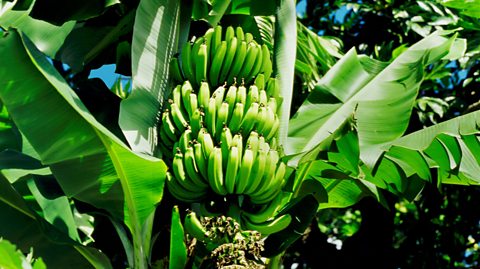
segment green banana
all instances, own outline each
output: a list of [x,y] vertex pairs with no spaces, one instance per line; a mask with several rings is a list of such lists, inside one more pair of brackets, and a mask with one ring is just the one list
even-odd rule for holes
[[277,112],[278,106],[277,99],[275,97],[271,97],[268,99],[267,106],[270,107],[273,112],[274,113],[276,114]]
[[275,121],[275,114],[269,106],[265,106],[267,107],[264,107],[265,111],[265,119],[263,122],[263,124],[258,126],[257,129],[259,133],[265,136],[269,136],[267,135],[270,134],[270,130],[271,131]]
[[[172,99],[173,103],[177,103],[175,104],[180,105],[182,104],[182,89],[181,91],[182,86],[178,85],[172,90]],[[183,108],[182,106],[181,109]]]
[[235,30],[232,26],[228,26],[225,33],[225,38],[224,40],[228,42],[229,41],[233,38],[235,38]]
[[242,133],[246,134],[250,133],[254,126],[256,122],[259,108],[259,104],[257,103],[252,103],[252,104],[248,109],[243,118],[241,125]]
[[246,103],[246,107],[250,107],[252,103],[257,102],[259,102],[259,90],[257,86],[255,85],[251,85],[249,88],[247,95],[245,105]]
[[215,147],[210,154],[208,161],[208,178],[211,189],[216,193],[223,196],[227,194],[225,187],[223,175],[222,162],[222,157],[221,148]]
[[268,101],[267,92],[265,90],[261,90],[260,92],[259,90],[259,103],[265,106],[267,105]]
[[205,122],[207,130],[213,135],[215,135],[216,119],[216,101],[213,97],[211,98],[210,98],[209,102],[205,115]]
[[172,168],[175,178],[179,184],[180,185],[185,189],[191,192],[203,191],[204,189],[199,186],[196,185],[188,178],[187,177],[183,161],[183,155],[178,149],[172,161]]
[[175,178],[170,172],[166,172],[166,179],[167,187],[169,191],[170,194],[177,200],[189,203],[193,203],[201,201],[205,198],[207,194],[207,190],[202,190],[190,191],[181,186],[178,181]]
[[245,74],[246,79],[246,83],[250,83],[259,73],[261,70],[262,65],[263,57],[261,57],[261,47],[258,46],[260,45],[256,45],[257,49],[257,52],[255,60],[252,67],[250,71],[246,76]]
[[253,40],[254,39],[252,34],[250,33],[245,33],[245,41],[248,43],[252,42]]
[[224,101],[228,103],[229,110],[228,113],[229,117],[229,121],[232,116],[232,114],[235,107],[235,103],[236,99],[237,88],[235,85],[231,85],[228,89],[226,94],[225,97]]
[[236,36],[239,40],[243,41],[245,40],[245,36],[244,32],[242,28],[238,26],[235,30],[236,30]]
[[259,133],[255,131],[251,131],[246,143],[247,148],[250,148],[254,154],[255,155],[256,155],[259,149]]
[[245,80],[245,82],[248,82],[250,78],[247,77],[252,69],[259,51],[259,49],[258,45],[252,42],[248,44],[246,55],[246,57],[240,70],[238,73],[237,78],[241,78]]
[[278,80],[275,78],[269,78],[268,81],[266,89],[267,95],[273,97],[277,98],[279,95],[280,90],[279,85],[280,87]]
[[200,85],[198,93],[198,98],[199,107],[201,107],[205,109],[205,110],[207,109],[211,93],[210,92],[210,88],[208,83],[206,82],[202,82]]
[[250,176],[248,180],[247,186],[244,192],[246,194],[250,195],[255,192],[255,191],[262,182],[263,175],[266,167],[267,151],[261,150],[259,150],[254,162]]
[[165,132],[168,137],[171,141],[176,141],[178,138],[178,133],[173,122],[172,121],[169,114],[168,110],[165,110],[162,114],[162,130],[163,128]]
[[239,169],[240,163],[240,161],[238,157],[238,148],[234,146],[232,147],[231,147],[229,152],[227,152],[228,159],[226,168],[225,185],[226,189],[228,193],[233,194],[235,190],[235,188],[237,177],[237,173]]
[[233,136],[231,146],[236,146],[238,149],[239,159],[240,161],[243,155],[243,138],[241,134],[239,133],[238,133]]
[[192,132],[193,136],[194,134],[193,138],[197,138],[196,137],[199,131],[202,127],[203,123],[203,112],[199,109],[201,108],[196,108],[193,112],[191,117],[190,120],[190,125]]
[[228,125],[231,131],[234,133],[238,132],[240,128],[244,113],[244,104],[242,103],[235,103],[235,107],[232,113],[232,115]]
[[170,104],[170,110],[171,116],[176,127],[180,132],[184,132],[188,124],[185,118],[178,105],[172,101]]
[[194,78],[194,73],[191,60],[191,55],[192,45],[194,45],[190,42],[186,42],[183,47],[181,53],[181,60],[183,73],[186,78],[190,80],[190,79]]
[[168,162],[169,162],[173,159],[174,155],[171,148],[167,148],[167,146],[161,142],[159,144],[158,142],[159,148],[162,154],[162,158],[164,158],[164,160],[168,160]]
[[198,86],[199,85],[200,85],[202,81],[206,81],[207,80],[207,76],[208,60],[207,48],[206,44],[201,44],[197,54],[195,58],[195,80]]
[[[247,92],[247,90],[243,83],[237,88],[237,92],[236,101],[238,103],[246,104]],[[243,107],[246,109],[249,107],[245,106]]]
[[250,230],[255,230],[259,232],[264,236],[278,232],[283,230],[289,226],[292,220],[292,218],[290,214],[286,214],[277,217],[269,221],[264,222],[260,223],[255,223],[250,220],[247,216],[243,215],[242,220],[245,227]]
[[[204,37],[204,41],[207,46],[207,48],[211,48],[212,37],[213,37],[214,32],[214,28],[210,28],[205,32]],[[207,49],[208,55],[208,62],[211,63],[212,63],[213,57],[215,56],[211,53],[210,49]]]
[[262,44],[261,48],[262,64],[261,70],[266,78],[270,78],[271,75],[273,71],[273,69],[270,52],[266,44]]
[[266,142],[265,137],[261,135],[259,136],[259,140],[258,142],[259,146],[258,150],[260,151],[261,150],[268,152],[270,150],[270,146],[268,142]]
[[238,44],[238,39],[235,37],[231,38],[233,39],[228,39],[227,42],[227,49],[221,70],[219,78],[219,84],[225,82],[226,82],[227,76],[230,69],[235,56]]
[[263,135],[264,134],[259,131],[264,126],[267,116],[267,112],[265,106],[262,104],[260,104],[258,111],[257,117],[256,117],[257,119],[255,123],[254,129],[256,129],[259,133]]
[[261,223],[267,221],[273,217],[275,213],[279,210],[282,205],[282,201],[284,197],[284,193],[280,192],[269,203],[262,206],[262,207],[259,211],[251,212],[246,211],[242,211],[242,214],[248,217],[251,222],[257,223]]
[[247,43],[244,41],[240,42],[240,40],[239,40],[237,45],[237,49],[228,74],[227,79],[228,84],[232,84],[235,80],[233,79],[238,78],[238,75],[240,70],[241,70],[247,51]]
[[186,173],[189,179],[195,184],[203,188],[207,188],[209,186],[208,185],[205,180],[201,177],[199,169],[196,164],[194,150],[192,146],[191,146],[186,149],[183,160],[184,160],[184,165]]
[[191,112],[193,112],[193,111],[190,106],[190,102],[189,99],[190,95],[193,91],[193,88],[189,81],[187,81],[189,80],[185,81],[181,87],[181,97],[182,103],[178,103],[179,102],[174,99],[174,102],[181,105],[182,104],[184,109],[187,113],[189,117],[191,116]]
[[210,154],[213,150],[214,148],[214,144],[213,140],[211,136],[208,132],[206,128],[201,128],[199,132],[198,139],[198,143],[199,141],[203,148],[204,158],[207,159],[209,158]]
[[183,77],[181,72],[180,65],[178,57],[172,57],[169,67],[169,72],[173,81],[178,82],[183,81]]
[[260,183],[258,186],[250,195],[252,197],[256,196],[268,190],[268,186],[270,186],[270,184],[274,179],[276,169],[278,160],[279,159],[278,154],[278,152],[274,150],[269,150],[267,156],[265,165],[265,169]]
[[218,88],[213,92],[212,96],[216,101],[216,109],[218,110],[222,104],[224,100],[225,92],[226,91],[225,86],[221,85],[223,86],[216,87]]
[[210,54],[211,54],[213,58],[217,53],[219,47],[220,47],[222,40],[222,27],[219,25],[218,25],[214,28],[214,32],[212,38],[210,50]]
[[238,194],[243,194],[244,191],[248,183],[248,179],[249,179],[252,169],[254,161],[254,157],[255,155],[253,151],[249,148],[247,147],[244,152],[237,178],[236,183],[236,188],[235,192]]
[[171,148],[174,144],[174,142],[175,140],[170,139],[163,128],[162,127],[159,131],[159,136],[161,140],[162,144],[164,144],[167,148]]
[[220,145],[222,152],[222,156],[223,166],[225,169],[228,159],[228,157],[233,138],[232,134],[229,128],[228,127],[224,127],[221,133],[220,140]]
[[179,148],[180,148],[182,153],[185,153],[187,148],[190,146],[190,143],[192,139],[192,132],[190,127],[187,127],[180,137],[179,142]]
[[185,217],[184,224],[185,231],[190,235],[198,240],[202,242],[205,242],[208,238],[208,236],[206,228],[204,227],[194,211],[189,211]]
[[[273,124],[269,133],[266,137],[266,139],[270,141],[274,138],[277,133],[278,127],[279,129],[280,122],[278,117],[275,113]],[[271,147],[272,148],[276,148],[272,142],[269,142],[272,144]]]
[[201,145],[198,141],[194,140],[193,143],[194,154],[195,160],[196,165],[198,170],[204,179],[206,180],[208,175],[207,168],[206,160],[202,147],[202,143]]
[[265,87],[265,78],[264,74],[261,73],[259,74],[255,77],[254,84],[255,85],[257,86],[259,90],[263,90]]
[[224,61],[226,52],[227,50],[227,45],[226,41],[222,41],[220,45],[216,50],[215,54],[213,57],[212,63],[210,66],[209,77],[209,81],[212,86],[217,86],[221,84],[221,82],[219,78],[222,65]]
[[219,110],[218,111],[216,118],[215,136],[217,140],[219,140],[222,130],[224,126],[227,126],[228,115],[229,107],[228,103],[224,102],[221,105]]

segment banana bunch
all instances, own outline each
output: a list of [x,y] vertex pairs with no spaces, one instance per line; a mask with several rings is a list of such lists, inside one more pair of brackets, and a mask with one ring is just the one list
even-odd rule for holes
[[229,26],[223,34],[222,27],[218,25],[214,28],[210,28],[203,37],[195,38],[184,45],[181,52],[180,58],[175,58],[171,63],[171,73],[175,80],[180,81],[189,80],[194,86],[198,86],[203,82],[207,82],[213,87],[225,84],[232,84],[236,78],[238,80],[244,80],[248,85],[258,74],[263,73],[268,79],[272,72],[272,63],[270,57],[270,52],[267,46],[258,44],[251,33],[245,33],[241,27],[234,28]]

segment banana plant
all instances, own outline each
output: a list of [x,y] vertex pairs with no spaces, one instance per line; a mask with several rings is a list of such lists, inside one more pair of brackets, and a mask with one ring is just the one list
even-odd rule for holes
[[[278,216],[267,224],[251,225],[246,228],[268,234],[264,243],[265,251],[257,254],[258,247],[246,249],[247,254],[260,261],[262,256],[270,258],[270,267],[278,263],[283,252],[303,234],[318,210],[331,207],[349,207],[368,195],[385,204],[383,192],[388,191],[411,200],[419,194],[426,182],[479,185],[480,181],[479,136],[480,112],[474,112],[407,135],[406,130],[427,65],[440,61],[460,57],[465,49],[465,41],[456,37],[457,31],[437,31],[407,49],[392,62],[380,62],[351,50],[342,55],[330,40],[320,38],[297,22],[294,1],[203,1],[141,0],[137,6],[123,1],[107,1],[102,4],[86,4],[82,9],[66,4],[64,14],[51,13],[42,1],[32,1],[2,1],[0,51],[2,58],[0,65],[0,160],[7,160],[0,164],[0,212],[9,217],[0,219],[0,236],[18,245],[24,253],[33,246],[35,256],[41,257],[48,267],[113,268],[112,261],[77,232],[81,225],[77,208],[87,205],[94,214],[108,217],[121,241],[126,258],[125,268],[178,268],[191,266],[213,251],[225,254],[245,242],[256,244],[258,233],[238,231],[239,207],[230,204],[224,212],[236,218],[219,217],[220,222],[232,228],[230,234],[212,224],[215,230],[206,235],[199,221],[195,222],[199,241],[196,254],[186,251],[185,233],[192,232],[191,223],[182,228],[183,209],[198,210],[199,203],[186,203],[173,199],[164,189],[165,182],[170,182],[170,160],[162,151],[161,114],[176,85],[171,63],[179,59],[184,70],[182,59],[193,31],[200,37],[204,26],[239,25],[258,42],[263,42],[273,62],[272,72],[279,97],[277,140],[283,161],[288,164],[281,196],[270,202],[265,214],[251,214],[250,218],[263,223],[272,216]],[[123,95],[118,114],[118,129],[102,124],[91,106],[87,106],[73,89],[76,81],[70,74],[59,74],[58,62],[71,63],[74,77],[95,65],[111,46],[116,48],[117,60],[121,58],[123,40],[130,32],[132,36],[130,54],[132,91]],[[153,226],[159,223],[170,228],[168,258],[154,260],[161,235]],[[111,13],[122,14],[113,27],[93,30],[86,21]],[[294,76],[307,80],[308,96],[291,117],[292,104],[299,103]],[[87,33],[95,33],[90,41],[80,42]],[[303,74],[307,67],[316,69],[310,74]],[[223,173],[214,167],[208,174]],[[56,193],[45,193],[45,189],[54,189]],[[26,225],[26,229],[16,229],[20,225]],[[66,253],[62,259],[57,253]]]

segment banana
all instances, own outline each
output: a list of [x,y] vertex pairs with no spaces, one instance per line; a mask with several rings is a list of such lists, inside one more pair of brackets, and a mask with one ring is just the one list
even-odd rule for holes
[[235,103],[236,99],[237,89],[236,85],[231,85],[228,89],[226,94],[225,97],[224,101],[228,103],[229,111],[228,110],[229,119],[228,119],[229,121],[231,117],[234,109],[235,107]]
[[259,73],[261,71],[263,58],[261,54],[261,47],[258,46],[260,45],[256,45],[257,47],[257,53],[253,66],[248,74],[247,76],[246,74],[246,83],[250,83]]
[[250,148],[254,154],[254,156],[256,155],[259,149],[259,136],[258,132],[254,131],[251,131],[246,143],[247,148]]
[[[265,123],[267,116],[267,112],[265,106],[262,104],[261,103],[258,110],[257,119],[257,120],[255,124],[254,129],[256,129],[258,132],[265,124]],[[259,132],[260,133],[263,135],[263,133]]]
[[170,172],[167,172],[166,176],[167,180],[166,181],[169,192],[174,198],[180,201],[191,203],[202,201],[206,197],[207,193],[207,191],[206,190],[202,191],[190,191],[181,186],[178,181],[175,178]]
[[259,102],[259,90],[257,86],[255,85],[251,85],[249,88],[247,95],[245,105],[246,103],[246,107],[250,107],[252,103],[257,102]]
[[202,148],[202,144],[195,140],[194,139],[193,144],[194,153],[195,161],[198,170],[202,176],[204,180],[206,180],[208,175],[207,168],[206,159]]
[[202,128],[203,120],[203,112],[199,109],[201,108],[196,108],[193,112],[191,117],[190,120],[190,126],[193,135],[192,138],[197,138],[198,133],[201,128]]
[[250,195],[255,192],[255,191],[262,182],[263,175],[266,167],[267,151],[261,150],[259,150],[254,162],[250,176],[248,180],[247,186],[244,192],[246,194]]
[[271,200],[277,192],[281,191],[281,189],[283,185],[283,181],[286,171],[286,167],[285,163],[281,162],[279,162],[276,169],[275,174],[272,180],[269,184],[264,187],[264,191],[251,196],[250,197],[252,202],[256,204],[260,204],[265,203]]
[[252,34],[250,33],[245,33],[245,41],[248,43],[252,42],[254,38]]
[[208,83],[206,82],[202,82],[200,85],[197,98],[199,107],[204,109],[205,111],[208,106],[209,101],[210,97],[210,88]]
[[235,106],[234,110],[233,110],[231,118],[228,125],[231,131],[234,133],[238,132],[240,128],[244,113],[244,104],[242,103],[236,103]]
[[265,87],[265,78],[264,74],[261,73],[259,74],[255,77],[254,84],[255,85],[257,86],[259,90],[263,90]]
[[172,101],[170,104],[170,110],[171,116],[176,127],[180,132],[184,132],[186,127],[188,126],[188,124],[185,118],[178,105]]
[[232,26],[228,26],[225,33],[225,38],[224,40],[228,42],[229,41],[233,38],[235,38],[235,30]]
[[170,75],[173,81],[178,82],[182,81],[184,80],[181,72],[180,65],[178,57],[174,56],[176,57],[172,57],[170,62],[169,69]]
[[279,192],[276,197],[267,204],[263,205],[261,209],[258,211],[254,212],[242,211],[242,214],[248,217],[252,222],[257,223],[261,223],[267,221],[273,217],[275,213],[279,210],[282,205],[282,201],[284,197],[283,192]]
[[259,48],[257,44],[256,44],[252,42],[248,44],[246,55],[246,57],[240,70],[238,73],[237,78],[241,78],[245,80],[247,82],[251,79],[247,77],[252,69],[254,65],[257,56],[259,52]]
[[210,154],[208,161],[208,178],[211,189],[216,193],[223,196],[227,194],[224,183],[222,164],[222,157],[221,148],[215,147]]
[[[207,48],[211,48],[211,44],[213,35],[214,33],[214,29],[212,28],[210,28],[205,32],[204,37],[204,41],[207,46]],[[210,49],[208,49],[208,62],[211,64],[214,56],[210,51]]]
[[272,74],[273,68],[270,52],[266,44],[262,44],[261,49],[262,62],[261,73],[262,71],[266,79],[270,78],[271,74]]
[[267,104],[267,106],[271,108],[271,109],[276,115],[278,107],[277,99],[273,97],[269,97]]
[[191,192],[200,192],[205,190],[201,186],[196,185],[188,178],[187,177],[183,161],[183,155],[178,149],[173,159],[172,164],[172,169],[176,180],[179,184],[181,186],[185,189]]
[[250,202],[254,204],[260,205],[265,204],[269,202],[273,199],[280,193],[282,192],[281,186],[279,187],[278,187],[267,189],[262,192],[252,196],[250,196]]
[[267,143],[264,136],[260,135],[259,137],[259,141],[258,142],[259,146],[258,150],[260,151],[261,150],[268,152],[270,150],[270,146],[269,143]]
[[237,173],[239,169],[240,165],[240,161],[238,153],[238,148],[234,146],[229,149],[231,150],[227,152],[228,159],[226,167],[225,185],[226,189],[229,194],[233,194],[235,190],[236,180],[238,180],[237,177]]
[[205,160],[206,159],[208,159],[210,155],[214,148],[214,143],[212,138],[210,134],[206,129],[207,128],[202,128],[199,132],[198,139],[198,143],[199,141],[202,146]]
[[230,148],[232,144],[233,137],[231,132],[229,128],[228,127],[224,127],[221,133],[220,142],[220,146],[222,151],[222,155],[223,167],[226,168],[226,166],[228,159]]
[[162,144],[164,144],[167,148],[171,148],[174,144],[174,142],[175,140],[170,139],[163,128],[162,127],[159,131],[159,136],[161,140]]
[[255,153],[250,149],[247,147],[244,152],[239,171],[238,176],[236,180],[236,188],[235,192],[238,194],[243,194],[244,191],[248,183],[248,180],[250,176],[252,169],[253,166]]
[[185,217],[184,224],[185,231],[190,235],[198,240],[202,242],[205,242],[208,238],[208,236],[206,228],[204,227],[194,211],[189,211]]
[[215,136],[217,140],[218,141],[222,132],[223,127],[228,125],[227,124],[229,107],[229,105],[227,102],[223,102],[221,105],[216,117],[216,127]]
[[216,87],[218,88],[213,92],[212,96],[216,101],[216,109],[218,110],[222,104],[224,99],[226,88],[225,90],[225,86],[221,85],[223,86]]
[[273,97],[277,98],[279,95],[280,88],[278,87],[280,86],[278,80],[275,78],[269,78],[268,81],[266,89],[267,95]]
[[193,114],[197,109],[198,107],[198,99],[196,94],[194,93],[189,93],[191,94],[187,97],[189,105],[188,108],[190,112],[189,111],[190,117],[191,118]]
[[[242,79],[242,85],[239,86],[237,90],[236,102],[239,103],[246,104],[247,94],[247,90],[244,84]],[[249,107],[245,106],[243,107],[246,109]]]
[[[183,107],[186,112],[186,115],[190,118],[192,114],[193,110],[193,109],[191,106],[190,99],[190,95],[193,91],[193,90],[192,86],[188,80],[184,82],[181,88],[181,95],[182,103],[176,103],[180,105],[183,103]],[[175,103],[175,98],[174,101]]]
[[221,84],[221,82],[219,78],[222,65],[224,61],[227,49],[227,42],[222,40],[220,45],[216,50],[215,55],[214,55],[211,63],[209,73],[209,81],[212,86],[217,86]]
[[213,135],[215,135],[216,115],[216,101],[214,97],[213,97],[211,98],[210,98],[209,102],[205,115],[205,122],[207,130]]
[[265,109],[265,119],[262,125],[261,126],[259,125],[257,129],[259,133],[265,136],[267,136],[271,133],[270,132],[272,129],[275,122],[275,114],[269,106],[266,106]]
[[239,159],[240,161],[243,155],[243,138],[241,134],[239,133],[238,133],[233,136],[231,146],[236,146],[238,149]]
[[200,48],[200,47],[205,41],[204,37],[195,38],[192,46],[190,58],[190,61],[192,69],[193,77],[188,79],[194,86],[198,86],[196,78],[196,71],[198,63],[198,55]]
[[192,139],[191,136],[192,136],[192,132],[190,128],[191,127],[187,127],[180,137],[179,144],[179,148],[180,148],[182,153],[185,153],[187,148],[190,147],[190,143]]
[[259,104],[257,103],[252,103],[252,104],[248,109],[243,118],[241,125],[242,133],[244,134],[248,134],[253,128],[256,122],[259,108]]
[[201,44],[198,53],[194,59],[195,59],[195,80],[198,86],[199,85],[200,85],[202,81],[206,81],[207,79],[208,58],[207,48],[206,44]]
[[239,43],[237,44],[237,48],[232,64],[228,73],[227,80],[228,85],[233,83],[235,78],[238,78],[239,71],[240,71],[244,62],[247,51],[247,43],[244,41],[239,41],[241,40],[237,37]]
[[221,70],[218,81],[219,81],[219,84],[222,83],[226,82],[227,76],[230,69],[233,61],[236,54],[238,43],[238,39],[234,36],[231,40],[227,38],[227,50],[223,62]]
[[183,73],[186,79],[190,80],[194,78],[194,74],[192,65],[191,60],[191,55],[192,45],[194,45],[190,42],[186,42],[183,47],[181,53],[181,61]]
[[265,90],[261,90],[260,92],[259,90],[259,103],[264,105],[265,106],[267,105],[268,101],[267,92]]
[[209,185],[205,181],[200,174],[199,168],[198,168],[196,164],[194,150],[192,146],[191,146],[186,149],[183,160],[184,160],[184,165],[186,173],[189,179],[195,184],[203,188],[208,188]]
[[210,47],[210,53],[213,58],[215,54],[216,55],[219,48],[221,44],[222,40],[222,27],[219,25],[217,25],[214,29],[214,31],[211,42]]
[[[269,133],[266,137],[267,140],[270,141],[276,136],[277,132],[278,129],[280,124],[278,116],[275,113],[274,118],[273,124],[272,126]],[[271,147],[274,148],[276,148],[272,142],[270,143],[272,143]]]
[[245,35],[243,29],[239,26],[235,28],[236,32],[236,36],[240,41],[244,41],[245,39]]
[[260,183],[256,189],[252,192],[250,194],[251,198],[252,198],[261,194],[268,190],[268,187],[274,179],[278,160],[279,159],[278,154],[278,152],[274,150],[270,150],[267,155],[265,166],[265,169]]
[[292,220],[292,218],[290,214],[286,214],[277,217],[272,220],[261,223],[255,223],[250,220],[247,216],[243,215],[242,220],[245,227],[249,230],[255,230],[259,232],[264,236],[278,232],[283,230],[289,226]]
[[178,133],[173,122],[172,121],[169,114],[169,110],[165,110],[162,114],[162,124],[161,128],[164,129],[165,133],[171,141],[176,141],[178,138]]
[[176,104],[181,106],[182,102],[182,89],[181,91],[182,86],[181,85],[177,85],[172,91],[172,95],[171,93],[173,100],[172,98],[173,103],[177,103]]

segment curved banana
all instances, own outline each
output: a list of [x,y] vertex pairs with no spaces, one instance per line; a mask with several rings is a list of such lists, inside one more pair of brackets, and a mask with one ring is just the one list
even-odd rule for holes
[[217,52],[219,47],[220,47],[222,39],[222,27],[219,25],[217,25],[214,29],[214,31],[211,42],[210,47],[210,53],[214,58],[214,54],[215,56]]
[[206,81],[207,79],[208,58],[208,55],[207,48],[206,44],[201,44],[197,54],[195,58],[195,80],[198,86],[199,85],[200,85],[202,81]]
[[166,183],[169,193],[176,199],[187,203],[191,203],[198,202],[204,200],[207,194],[207,191],[190,191],[181,186],[175,178],[170,172],[167,172],[166,177]]
[[251,79],[247,77],[252,69],[259,51],[259,49],[258,45],[252,42],[248,44],[246,55],[246,57],[240,70],[238,73],[237,78],[240,78],[245,79],[246,83],[247,82]]
[[273,97],[278,98],[280,90],[279,85],[280,87],[278,80],[275,78],[269,78],[267,84],[266,89],[267,95]]
[[161,143],[165,145],[168,148],[172,148],[173,144],[174,145],[175,140],[170,139],[163,128],[162,127],[159,131],[159,135]]
[[252,103],[259,102],[259,90],[257,86],[255,85],[251,85],[249,88],[247,95],[245,105],[247,106],[245,107],[250,107]]
[[247,147],[244,152],[243,157],[241,161],[240,167],[236,181],[236,188],[235,192],[238,194],[243,194],[244,191],[248,183],[248,179],[249,179],[252,169],[254,161],[254,156],[255,156],[253,151]]
[[[210,28],[205,32],[204,37],[204,41],[207,46],[207,48],[211,48],[211,45],[214,32],[214,28]],[[208,52],[208,62],[211,63],[213,59],[211,59],[215,56],[212,54],[211,53],[210,49],[206,52]]]
[[239,159],[240,161],[243,155],[243,138],[241,134],[239,133],[238,133],[234,135],[232,139],[232,142],[231,146],[236,146],[238,149]]
[[246,146],[251,149],[254,154],[255,157],[259,149],[259,136],[258,132],[254,131],[252,131],[247,139]]
[[192,45],[194,45],[190,42],[186,42],[183,47],[181,53],[181,61],[183,73],[186,78],[190,80],[190,79],[194,78],[194,74],[192,65],[191,60],[191,55]]
[[262,125],[259,125],[257,129],[259,133],[265,136],[267,136],[271,133],[270,132],[272,129],[275,122],[275,114],[269,106],[266,106],[265,109],[265,119]]
[[252,222],[257,223],[261,223],[266,221],[272,218],[277,211],[279,210],[282,205],[282,201],[284,197],[284,193],[280,192],[269,203],[262,206],[262,207],[259,211],[253,212],[243,211],[242,214],[243,214],[249,218]]
[[177,103],[176,104],[181,106],[182,102],[182,89],[181,91],[182,86],[181,85],[177,85],[172,91],[172,97],[173,103]]
[[175,141],[178,139],[178,134],[176,129],[174,123],[173,123],[168,110],[165,110],[162,114],[162,127],[164,130],[166,134],[170,139],[170,140]]
[[230,84],[234,83],[235,78],[238,78],[239,71],[240,71],[244,62],[247,51],[247,43],[244,41],[239,41],[241,40],[237,37],[239,43],[237,44],[237,48],[232,64],[228,73],[227,79],[227,83]]
[[216,120],[216,109],[217,111],[216,105],[216,101],[213,97],[211,98],[210,98],[209,102],[205,115],[205,124],[208,131],[214,135],[215,135]]
[[257,120],[254,127],[259,133],[263,135],[264,134],[259,131],[262,129],[266,122],[267,116],[267,112],[265,106],[262,104],[261,103],[258,110],[257,119]]
[[196,108],[193,112],[191,117],[190,120],[190,126],[192,131],[193,137],[195,139],[198,134],[199,130],[202,128],[203,120],[203,112],[199,109],[201,108]]
[[269,151],[259,150],[254,162],[250,176],[248,180],[247,186],[244,192],[246,194],[250,195],[255,192],[255,191],[262,182],[263,175],[265,171],[266,166],[267,152]]
[[263,73],[259,73],[261,74],[257,74],[254,81],[254,85],[256,85],[257,86],[259,90],[261,90],[265,89],[265,77]]
[[210,134],[205,128],[201,128],[200,132],[199,130],[198,141],[202,146],[205,159],[208,159],[210,155],[214,148],[214,143],[212,138]]
[[[236,102],[239,103],[246,104],[247,92],[246,86],[245,88],[243,81],[242,83],[243,84],[239,86],[237,90]],[[245,104],[244,108],[246,109],[248,108]]]
[[226,168],[225,181],[225,185],[226,189],[229,194],[233,194],[235,192],[235,188],[237,177],[237,173],[239,169],[240,163],[240,161],[238,157],[238,148],[234,146],[233,145],[228,153],[228,159]]
[[259,103],[264,105],[265,106],[267,105],[268,101],[267,92],[265,90],[261,90],[260,92],[259,90]]
[[232,113],[232,115],[228,125],[232,132],[235,133],[239,131],[243,117],[244,113],[244,104],[242,103],[235,103],[235,107]]
[[221,69],[224,62],[225,57],[227,49],[227,45],[226,41],[222,41],[220,45],[216,50],[214,57],[213,55],[212,64],[210,65],[209,76],[209,81],[212,86],[217,86],[221,84],[221,82],[219,78]]
[[207,181],[208,174],[207,167],[206,158],[205,158],[202,146],[202,144],[195,140],[194,139],[193,145],[195,161],[198,170],[202,176],[205,181],[206,183]]
[[247,229],[251,230],[255,230],[259,232],[263,235],[267,235],[275,233],[283,230],[289,226],[292,220],[292,218],[290,214],[286,214],[277,217],[269,221],[258,223],[252,222],[247,216],[243,215],[242,218],[242,222]]
[[[184,82],[181,88],[181,95],[182,103],[176,103],[180,105],[183,104],[183,107],[189,117],[191,117],[191,113],[193,112],[190,102],[190,95],[193,91],[193,90],[192,86],[188,80]],[[174,102],[176,102],[175,100],[174,98]]]
[[198,240],[203,242],[208,239],[208,236],[207,231],[198,218],[195,212],[193,211],[189,211],[185,217],[184,224],[185,231],[190,235],[197,239]]
[[259,185],[258,186],[254,191],[250,193],[250,197],[252,198],[267,191],[269,191],[268,187],[274,179],[278,161],[279,160],[278,153],[278,152],[274,150],[270,150],[267,155],[264,173]]
[[274,97],[269,97],[267,104],[267,106],[271,108],[271,109],[276,115],[278,107],[277,99]]
[[190,128],[191,127],[187,127],[180,137],[179,141],[179,147],[182,153],[185,153],[187,148],[191,146],[190,145],[192,138],[192,132]]
[[228,113],[229,117],[229,121],[232,116],[232,114],[235,107],[235,103],[236,99],[237,89],[236,85],[231,85],[228,89],[226,94],[225,97],[224,101],[228,103],[229,110]]
[[238,40],[235,36],[231,39],[227,39],[227,49],[221,70],[219,78],[219,84],[222,83],[226,82],[227,77],[228,73],[231,68],[234,58],[235,57],[238,44]]
[[221,85],[222,86],[218,86],[216,90],[213,92],[212,96],[216,101],[216,109],[218,110],[222,104],[224,100],[225,92],[226,91],[225,86]]
[[188,178],[187,177],[183,161],[183,154],[179,151],[177,151],[177,152],[174,156],[172,163],[172,169],[176,180],[182,187],[191,192],[201,192],[205,190],[201,186],[196,185]]
[[243,29],[240,27],[236,27],[236,36],[239,40],[244,41],[245,39],[245,35]]
[[245,77],[246,77],[246,83],[250,83],[259,73],[261,71],[263,58],[261,54],[262,53],[261,48],[260,46],[256,44],[257,50],[256,58],[250,71]]
[[259,104],[257,103],[252,103],[252,104],[248,109],[243,118],[241,125],[242,133],[246,134],[250,133],[254,126],[256,122],[259,108]]
[[261,70],[263,73],[266,79],[270,77],[273,71],[273,69],[270,52],[266,44],[262,44],[261,49],[262,62],[262,66]]
[[194,150],[192,146],[191,146],[186,149],[183,160],[184,160],[184,165],[186,173],[189,179],[195,184],[203,188],[207,188],[209,186],[200,174],[200,170],[197,166],[195,159],[195,155]]
[[246,34],[245,32],[245,41],[248,43],[252,42],[254,38],[252,34],[247,32]]
[[[278,130],[280,124],[278,116],[275,113],[273,124],[270,131],[268,135],[266,136],[267,140],[271,141],[275,136],[277,134],[277,130]],[[272,142],[271,148],[277,148],[273,146],[273,144]]]
[[210,92],[210,88],[208,83],[206,82],[202,82],[200,85],[198,93],[198,101],[199,107],[204,108],[205,111],[207,109],[211,93]]
[[180,132],[184,132],[188,124],[185,118],[178,105],[172,101],[170,104],[170,110],[171,116],[176,127]]
[[180,63],[178,57],[172,57],[170,62],[169,69],[170,74],[173,81],[178,82],[183,81],[183,76],[180,67]]
[[227,167],[226,166],[228,159],[230,148],[232,144],[233,137],[231,132],[229,128],[228,127],[224,127],[222,130],[220,138],[220,146],[222,151],[222,155],[223,167]]
[[215,136],[217,140],[218,141],[222,132],[223,127],[228,125],[227,124],[229,107],[229,104],[225,102],[223,102],[220,107],[216,116],[216,119]]
[[222,164],[222,157],[221,148],[215,147],[210,154],[208,161],[208,176],[209,184],[212,190],[216,193],[223,196],[227,194],[224,183]]

